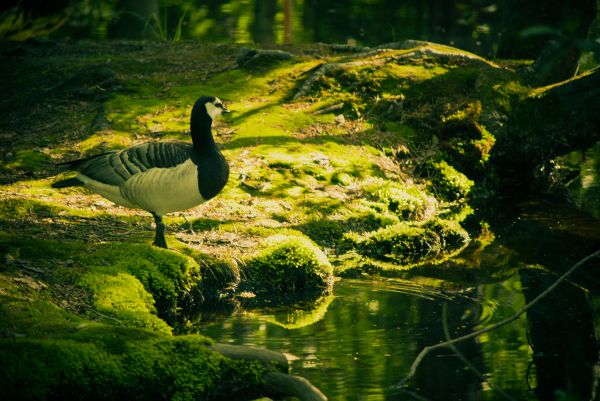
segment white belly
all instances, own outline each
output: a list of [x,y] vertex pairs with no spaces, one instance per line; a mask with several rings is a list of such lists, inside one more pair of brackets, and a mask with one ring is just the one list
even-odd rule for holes
[[120,191],[125,200],[139,208],[153,212],[159,215],[163,215],[167,213],[184,210],[194,207],[204,202],[199,190],[196,164],[189,160],[173,168],[154,168],[134,175],[121,186]]
[[92,179],[85,175],[80,173],[76,178],[84,183],[84,187],[94,192],[99,194],[109,200],[119,205],[131,208],[137,208],[138,206],[125,199],[121,193],[119,186],[106,184]]
[[154,168],[134,175],[121,186],[105,184],[92,179],[80,173],[77,178],[83,182],[85,187],[101,195],[111,201],[119,205],[131,208],[138,208],[162,215],[172,212],[184,210],[194,207],[204,202],[199,190],[196,165],[190,161],[186,162],[172,168]]

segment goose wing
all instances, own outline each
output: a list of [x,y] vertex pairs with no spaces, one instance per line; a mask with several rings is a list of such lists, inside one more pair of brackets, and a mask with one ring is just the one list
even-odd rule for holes
[[120,186],[134,175],[153,168],[172,168],[184,162],[192,156],[193,149],[191,144],[171,142],[149,142],[121,150],[104,153],[93,157],[69,162],[69,166],[84,175],[94,180],[105,184]]

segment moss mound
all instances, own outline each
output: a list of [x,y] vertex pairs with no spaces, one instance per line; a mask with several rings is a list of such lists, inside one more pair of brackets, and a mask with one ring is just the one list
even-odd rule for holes
[[464,200],[469,193],[474,184],[475,183],[445,161],[441,161],[439,162],[432,162],[427,164],[426,169],[429,175],[431,182],[431,188],[433,192],[437,194],[443,199],[450,201]]
[[201,273],[198,263],[193,259],[181,254],[156,248],[146,244],[121,244],[115,243],[91,245],[72,241],[59,241],[9,236],[0,236],[1,252],[11,260],[17,260],[52,270],[52,276],[47,278],[47,285],[57,285],[88,294],[84,302],[92,310],[128,326],[144,328],[169,334],[171,330],[165,321],[172,321],[181,308],[191,304],[200,294]]
[[310,239],[297,235],[274,235],[265,240],[266,247],[257,255],[247,261],[245,273],[249,276],[255,290],[259,292],[267,292],[275,294],[292,294],[329,292],[332,286],[333,278],[333,269],[326,256]]
[[435,219],[421,225],[413,225],[403,222],[386,227],[380,229],[362,236],[349,234],[346,238],[355,243],[360,254],[380,260],[408,264],[430,260],[445,254],[450,253],[462,248],[469,240],[469,235],[459,224],[453,221]]

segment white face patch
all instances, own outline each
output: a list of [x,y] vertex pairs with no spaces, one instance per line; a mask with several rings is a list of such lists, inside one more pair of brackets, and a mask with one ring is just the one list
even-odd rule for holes
[[214,102],[207,102],[205,105],[208,114],[211,118],[213,120],[217,117],[221,115],[223,110],[222,108],[215,106],[215,104],[218,104],[222,102],[217,98]]

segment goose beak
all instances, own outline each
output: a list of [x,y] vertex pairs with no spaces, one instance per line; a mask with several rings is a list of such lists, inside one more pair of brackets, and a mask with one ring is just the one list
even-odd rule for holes
[[225,114],[230,114],[231,112],[224,104],[222,108],[222,113]]

